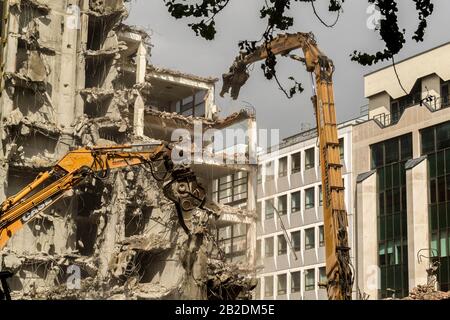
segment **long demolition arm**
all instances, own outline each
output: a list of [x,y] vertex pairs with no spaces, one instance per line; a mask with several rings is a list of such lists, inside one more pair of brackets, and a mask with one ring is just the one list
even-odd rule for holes
[[[195,175],[187,168],[179,168],[175,169],[171,157],[171,148],[167,145],[152,145],[148,151],[126,151],[137,147],[132,145],[107,147],[82,148],[68,153],[50,170],[41,174],[32,182],[15,195],[8,198],[0,206],[0,250],[4,247],[9,239],[28,222],[37,217],[38,213],[49,207],[62,197],[66,191],[70,190],[82,182],[86,177],[91,176],[102,179],[107,177],[110,170],[132,166],[148,164],[156,179],[167,182],[170,178],[172,180],[164,186],[164,195],[175,203],[181,225],[185,231],[189,233],[183,219],[183,213],[203,204],[205,200],[205,191],[197,182]],[[159,169],[159,173],[154,172],[153,164],[159,162],[164,163],[163,172]]]
[[224,83],[221,96],[231,90],[231,95],[235,100],[238,96],[240,89],[245,83],[249,76],[247,70],[248,65],[268,57],[268,48],[274,54],[288,55],[292,50],[299,49],[303,50],[304,57],[290,56],[305,64],[307,71],[315,74],[315,91],[312,100],[316,118],[318,134],[320,142],[320,159],[324,200],[323,210],[324,218],[324,231],[326,258],[327,292],[330,300],[351,300],[353,280],[348,242],[348,227],[347,214],[344,201],[344,188],[341,170],[342,166],[340,160],[339,144],[334,101],[332,77],[334,69],[333,62],[320,51],[312,34],[302,33],[280,35],[275,38],[266,46],[257,47],[255,51],[248,54],[242,53],[235,60],[229,72],[223,75]]

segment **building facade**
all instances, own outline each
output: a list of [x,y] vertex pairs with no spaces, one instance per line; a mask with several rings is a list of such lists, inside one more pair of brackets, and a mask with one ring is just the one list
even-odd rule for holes
[[[327,299],[326,289],[319,288],[319,282],[326,283],[324,248],[321,179],[317,134],[315,130],[309,130],[284,140],[280,145],[259,156],[257,199],[257,257],[257,270],[259,285],[256,290],[256,299],[290,299],[294,300],[303,299],[308,300]],[[349,240],[352,247],[353,239],[352,180],[352,126],[357,120],[338,125],[344,184],[346,189],[345,197],[349,218]],[[354,253],[352,250],[351,255],[353,260]]]
[[[245,109],[222,119],[218,114],[215,99],[215,79],[157,67],[150,64],[151,46],[149,35],[138,28],[126,25],[127,8],[124,0],[99,1],[95,0],[32,0],[10,1],[0,1],[1,26],[0,155],[0,202],[22,189],[40,173],[49,170],[68,151],[78,147],[135,144],[139,145],[175,141],[184,133],[184,139],[193,143],[202,156],[190,165],[199,181],[208,190],[209,200],[213,197],[214,180],[244,171],[250,182],[248,188],[238,187],[238,193],[244,190],[251,200],[255,198],[256,165],[247,157],[238,162],[224,162],[223,158],[237,156],[210,157],[206,150],[210,150],[211,138],[205,135],[208,130],[223,130],[236,126],[249,128],[244,151],[251,156],[256,118]],[[56,204],[40,214],[12,237],[0,254],[0,270],[10,269],[16,274],[10,281],[15,297],[26,298],[47,297],[56,288],[60,289],[58,297],[69,295],[74,298],[162,299],[166,298],[205,299],[211,293],[221,292],[219,276],[226,272],[227,263],[221,268],[223,260],[211,261],[205,258],[221,226],[245,225],[233,229],[245,238],[243,251],[250,270],[255,257],[255,201],[246,201],[242,210],[223,205],[216,208],[217,217],[206,228],[202,226],[196,231],[209,236],[194,244],[179,226],[173,205],[165,199],[161,187],[149,172],[141,167],[112,172],[105,181],[94,179],[68,193]],[[97,290],[91,285],[85,286],[74,295],[63,288],[72,267],[80,269],[80,281],[94,281],[106,290]],[[215,283],[218,287],[206,289],[206,283]],[[187,224],[194,225],[193,219],[186,217]],[[197,258],[190,259],[190,249]],[[186,265],[180,256],[190,260]],[[120,288],[113,292],[116,283]],[[219,154],[222,150],[211,150]]]
[[450,188],[450,112],[448,108],[450,71],[450,44],[448,43],[397,63],[396,68],[404,90],[400,86],[393,67],[384,68],[365,76],[365,95],[369,101],[369,121],[353,126],[353,164],[355,223],[357,234],[355,245],[357,268],[357,288],[371,299],[406,296],[415,286],[433,283],[433,278],[427,277],[427,270],[436,262],[440,264],[437,273],[437,283],[441,290],[448,292],[450,275],[449,256]]

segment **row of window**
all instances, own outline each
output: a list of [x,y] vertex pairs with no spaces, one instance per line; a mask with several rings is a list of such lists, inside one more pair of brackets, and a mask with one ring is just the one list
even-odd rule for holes
[[[302,271],[295,271],[276,275],[264,276],[264,297],[266,298],[275,296],[274,295],[276,291],[277,296],[286,295],[290,290],[290,293],[297,293],[301,292],[301,288],[302,282],[304,286],[304,291],[313,291],[321,284],[326,284],[327,280],[326,271],[325,267],[318,267],[318,283],[316,280],[316,269],[313,268],[304,270],[303,273],[303,282],[302,280]],[[291,285],[288,288],[288,283]]]
[[[302,242],[304,243],[304,250],[310,250],[316,248],[316,243],[318,243],[319,247],[325,247],[324,234],[324,228],[322,224],[321,226],[304,229],[304,235],[303,242],[302,239],[302,234],[301,230],[292,231],[287,233],[288,237],[291,242],[291,248],[297,252],[301,251],[302,246],[301,245]],[[264,251],[262,256],[261,251],[261,240],[257,240],[257,257],[263,257],[268,258],[272,257],[276,254],[277,256],[286,255],[288,250],[288,242],[286,234],[283,233],[278,235],[263,238],[264,244]],[[318,235],[318,241],[316,241],[316,228]],[[275,248],[277,249],[275,253]]]
[[[275,198],[269,199],[264,200],[264,214],[265,220],[274,219],[275,208],[279,215],[287,215],[290,207],[290,213],[293,214],[301,211],[301,190],[287,194],[281,195]],[[321,184],[316,187],[311,187],[304,190],[304,210],[310,209],[315,207],[316,202],[315,193],[318,192],[318,201],[319,206],[323,206],[323,197]],[[257,202],[257,208],[258,218],[261,222],[262,218],[262,202]],[[288,203],[290,204],[288,209]]]
[[248,176],[247,172],[239,172],[214,180],[212,188],[213,200],[220,203],[233,205],[241,203],[246,201],[248,194]]
[[[275,160],[269,161],[264,164],[264,175],[266,181],[272,181],[276,176],[281,177],[287,176],[289,171],[290,175],[297,173],[301,171],[301,164],[302,152],[298,152],[287,156],[285,156],[278,159],[278,171],[276,175],[275,170]],[[316,151],[314,147],[304,150],[304,171],[314,168],[316,166]],[[344,158],[344,140],[342,137],[339,141],[340,156],[342,162]],[[259,164],[258,169],[258,183],[262,183],[263,171],[263,166]],[[318,165],[320,165],[319,161],[317,161]],[[290,166],[290,170],[288,169]]]

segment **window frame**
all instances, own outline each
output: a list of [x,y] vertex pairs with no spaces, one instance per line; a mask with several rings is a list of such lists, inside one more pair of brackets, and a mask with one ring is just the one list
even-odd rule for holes
[[[305,171],[311,169],[315,168],[315,161],[316,163],[315,154],[315,147],[311,147],[313,148],[309,148],[304,151],[305,155]],[[312,155],[312,162],[311,160],[308,156],[308,154]]]
[[[310,250],[311,250],[315,249],[316,245],[315,232],[315,227],[310,227],[312,228],[307,228],[304,230],[305,234],[305,251]],[[310,231],[313,236],[312,239],[312,243],[307,243],[310,242],[306,239],[308,239],[308,231]]]
[[[310,209],[315,208],[315,187],[309,187],[311,188],[306,188],[304,192],[305,192],[305,210],[306,210]],[[308,201],[308,195],[311,194],[312,196],[312,203]]]

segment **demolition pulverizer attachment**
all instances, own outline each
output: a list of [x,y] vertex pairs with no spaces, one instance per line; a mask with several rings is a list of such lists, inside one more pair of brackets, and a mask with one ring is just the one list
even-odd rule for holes
[[192,234],[186,224],[185,217],[191,213],[195,208],[203,208],[206,201],[206,190],[199,184],[195,175],[190,169],[184,168],[186,169],[178,169],[172,172],[172,180],[164,186],[163,191],[165,196],[175,204],[179,222],[181,226],[188,236]]

